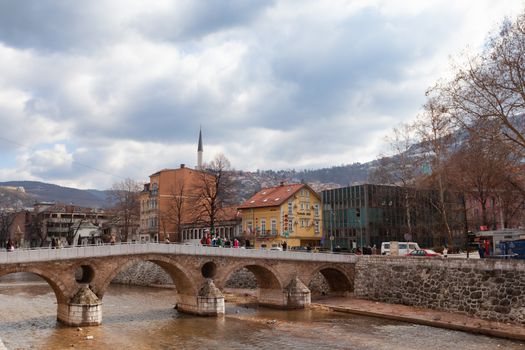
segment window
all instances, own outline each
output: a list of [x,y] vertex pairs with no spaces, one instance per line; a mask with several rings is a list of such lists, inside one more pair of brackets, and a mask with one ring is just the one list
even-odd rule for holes
[[319,234],[320,233],[319,226],[319,221],[316,220],[314,223],[315,227],[315,231],[314,229],[315,234]]
[[293,211],[293,203],[294,202],[290,201],[288,203],[288,214],[291,215]]
[[264,234],[266,233],[266,221],[265,219],[261,219],[261,233]]
[[246,228],[247,232],[251,234],[252,232],[253,234],[253,224],[251,220],[249,221],[247,221],[246,226]]
[[276,219],[272,219],[271,222],[271,233],[272,235],[276,235],[277,233],[277,221]]
[[315,217],[319,217],[319,204],[314,204],[313,209],[314,207],[314,215]]

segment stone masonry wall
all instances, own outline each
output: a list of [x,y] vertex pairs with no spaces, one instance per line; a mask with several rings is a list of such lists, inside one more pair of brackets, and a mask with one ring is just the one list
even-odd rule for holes
[[160,285],[173,285],[173,282],[170,276],[158,265],[154,263],[146,261],[142,261],[133,265],[129,268],[119,273],[112,281],[112,283],[143,286]]
[[485,319],[525,324],[525,261],[514,260],[476,259],[465,260],[461,259],[415,258],[375,256],[363,256],[357,261],[354,291],[355,296],[366,299],[464,313]]
[[[121,272],[113,279],[112,283],[143,286],[162,285],[173,285],[173,282],[168,274],[159,266],[153,262],[144,261],[133,265],[126,270]],[[227,288],[257,289],[257,281],[254,275],[248,269],[243,268],[231,275],[226,285]],[[327,283],[323,276],[319,273],[312,280],[309,287],[314,295],[328,292],[329,288]]]

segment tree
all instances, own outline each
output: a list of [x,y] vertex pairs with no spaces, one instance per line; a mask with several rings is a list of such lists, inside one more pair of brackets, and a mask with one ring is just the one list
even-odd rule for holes
[[175,231],[175,235],[174,240],[177,242],[182,242],[182,227],[185,217],[186,208],[191,203],[192,199],[185,187],[184,181],[179,183],[170,189],[170,199],[167,205],[167,210],[162,214],[163,216],[160,221],[163,228],[165,237],[169,237],[167,230],[168,224],[173,224]]
[[214,233],[217,222],[225,207],[232,202],[234,191],[234,184],[232,176],[233,172],[229,160],[223,154],[219,154],[209,163],[204,166],[205,170],[200,173],[199,178],[192,193],[196,194],[193,200],[193,205],[195,216],[195,221],[203,225],[209,226],[212,233]]
[[447,202],[447,198],[450,194],[449,173],[447,163],[455,141],[454,125],[451,117],[447,112],[447,108],[441,104],[441,101],[435,97],[429,97],[423,111],[415,125],[417,133],[421,142],[420,144],[423,151],[423,159],[427,168],[426,183],[431,185],[437,192],[436,201],[433,196],[429,196],[429,200],[431,204],[439,213],[441,220],[446,232],[446,236],[449,248],[453,246],[453,242],[452,231],[450,223],[451,215],[448,211],[452,208]]
[[85,218],[83,217],[79,219],[81,220],[75,220],[75,206],[71,205],[66,205],[65,208],[66,212],[70,214],[69,219],[65,224],[67,227],[66,240],[69,246],[74,245],[78,242],[74,242],[74,239],[81,225],[84,222]]
[[9,211],[4,210],[0,211],[0,245],[2,246],[11,238],[10,235],[10,230],[15,218],[15,213],[10,211]]
[[115,220],[119,228],[120,241],[126,242],[132,229],[138,222],[140,215],[140,207],[139,194],[142,188],[141,183],[128,178],[114,184],[109,192],[109,200],[112,205],[111,210],[115,216]]
[[43,247],[48,237],[47,231],[44,227],[43,222],[43,218],[42,213],[33,213],[30,215],[30,219],[28,227],[30,237],[35,237],[38,239],[39,243],[38,243],[40,247]]
[[525,196],[513,183],[514,180],[510,180],[507,176],[502,186],[496,193],[497,200],[501,211],[501,223],[503,228],[510,228],[514,224],[518,223],[521,227],[523,223],[519,221],[523,216],[523,208],[525,208]]
[[387,137],[392,153],[390,157],[382,156],[378,161],[378,167],[372,171],[370,178],[372,182],[395,185],[399,187],[403,193],[403,204],[405,212],[405,221],[409,235],[413,237],[413,232],[411,210],[414,197],[414,190],[415,180],[420,171],[420,160],[418,156],[414,151],[415,142],[413,125],[407,124],[403,124],[393,129],[392,136]]
[[454,185],[462,192],[467,193],[480,205],[481,211],[481,215],[475,225],[493,227],[493,221],[489,219],[488,207],[489,201],[497,195],[498,190],[502,188],[506,181],[506,172],[515,166],[517,160],[507,145],[496,140],[487,140],[480,137],[476,134],[470,134],[468,139],[463,142],[461,147],[451,158],[449,165],[453,173]]
[[505,143],[513,149],[515,153],[525,157],[525,14],[521,14],[513,23],[506,21],[503,25],[499,33],[488,40],[487,49],[480,55],[469,58],[467,66],[458,70],[453,80],[437,85],[436,90],[443,98],[450,114],[464,128],[482,138],[498,140]]

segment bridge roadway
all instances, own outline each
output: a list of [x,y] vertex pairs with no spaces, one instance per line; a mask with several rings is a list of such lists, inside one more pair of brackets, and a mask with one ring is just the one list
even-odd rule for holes
[[317,273],[321,273],[325,278],[332,292],[341,293],[352,291],[357,257],[353,255],[340,254],[255,250],[249,249],[208,247],[192,245],[155,243],[68,247],[57,249],[21,249],[10,252],[0,252],[0,276],[18,272],[29,272],[40,276],[52,287],[57,299],[57,319],[62,323],[73,326],[97,325],[102,322],[102,299],[108,286],[118,273],[141,261],[150,261],[162,267],[170,276],[175,284],[177,295],[177,309],[182,312],[204,315],[219,315],[224,313],[224,298],[221,291],[232,274],[245,267],[253,273],[258,283],[258,300],[260,304],[283,308],[300,308],[308,306],[311,300],[308,285]]

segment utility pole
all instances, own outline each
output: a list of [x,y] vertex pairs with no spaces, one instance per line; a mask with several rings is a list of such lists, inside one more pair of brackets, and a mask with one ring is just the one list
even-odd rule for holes
[[360,217],[361,211],[360,213],[360,208],[356,208],[356,217],[359,223],[360,235],[360,244],[361,252],[363,247],[363,243],[362,238],[363,240],[362,231],[362,225]]

